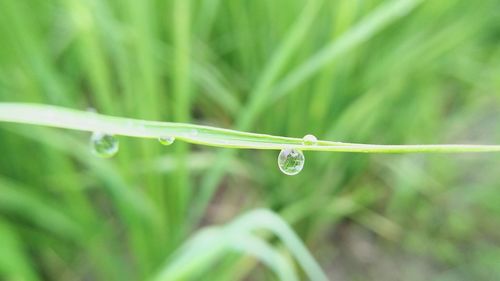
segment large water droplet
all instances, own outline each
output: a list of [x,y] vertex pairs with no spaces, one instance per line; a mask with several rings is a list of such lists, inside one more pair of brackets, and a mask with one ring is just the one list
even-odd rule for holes
[[304,136],[302,140],[303,140],[303,144],[306,145],[316,145],[318,141],[316,137],[315,136],[311,134],[308,134]]
[[171,136],[163,136],[165,137],[161,137],[157,140],[163,145],[167,145],[166,146],[173,144],[175,140],[175,137]]
[[298,150],[291,148],[285,148],[280,151],[278,158],[278,164],[279,168],[284,174],[289,175],[295,175],[299,173],[303,169],[305,158],[302,152]]
[[112,135],[107,134],[99,132],[94,132],[91,137],[90,143],[92,151],[94,155],[104,158],[109,158],[113,156],[118,152],[119,148],[119,143],[117,138]]

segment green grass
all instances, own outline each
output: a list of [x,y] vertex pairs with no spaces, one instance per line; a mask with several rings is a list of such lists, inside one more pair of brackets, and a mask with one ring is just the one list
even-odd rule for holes
[[[467,150],[498,150],[481,144],[500,144],[499,112],[500,66],[500,4],[495,0],[476,2],[461,0],[425,1],[401,0],[290,1],[172,0],[137,1],[129,0],[54,0],[46,1],[0,1],[0,120],[32,124],[0,124],[0,280],[139,280],[183,277],[187,280],[321,280],[325,275],[334,280],[494,280],[500,277],[499,197],[498,153],[436,154],[383,154],[371,152],[455,152]],[[88,132],[43,127],[39,125],[90,131],[99,130],[135,138],[120,137],[120,152],[112,159],[99,159],[90,152]],[[306,166],[298,176],[288,177],[278,171],[275,151],[290,145],[306,151]],[[161,146],[154,139],[167,133],[178,138],[172,146]],[[302,146],[301,136],[312,134],[323,140],[315,146]],[[421,146],[416,144],[451,144],[443,146]],[[197,138],[190,135],[192,129],[198,130]],[[93,107],[99,114],[84,111]]]
[[84,112],[50,106],[42,105],[7,103],[0,103],[0,121],[12,122],[47,126],[95,132],[105,132],[112,135],[118,135],[147,138],[152,138],[159,141],[162,137],[172,137],[173,139],[195,144],[226,148],[278,150],[289,148],[307,151],[342,152],[375,153],[455,153],[478,152],[500,152],[500,145],[439,144],[427,145],[380,145],[351,143],[317,140],[315,144],[308,143],[302,138],[295,138],[252,133],[184,123],[173,123],[149,121],[107,116],[91,112]]

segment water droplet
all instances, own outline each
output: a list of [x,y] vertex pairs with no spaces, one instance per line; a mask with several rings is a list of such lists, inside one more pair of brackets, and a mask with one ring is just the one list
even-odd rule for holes
[[109,158],[113,156],[118,152],[119,148],[119,143],[117,138],[112,135],[107,134],[99,132],[94,132],[91,137],[90,143],[92,150],[93,154],[103,158]]
[[278,165],[280,169],[284,174],[289,175],[295,175],[299,173],[303,169],[305,158],[302,152],[298,150],[291,148],[285,148],[280,151],[278,158]]
[[163,136],[165,137],[161,137],[157,140],[163,145],[167,145],[166,146],[173,144],[175,140],[175,137],[171,136]]
[[314,135],[310,134],[308,134],[304,136],[302,140],[303,140],[303,144],[306,145],[316,145],[318,140],[317,139]]

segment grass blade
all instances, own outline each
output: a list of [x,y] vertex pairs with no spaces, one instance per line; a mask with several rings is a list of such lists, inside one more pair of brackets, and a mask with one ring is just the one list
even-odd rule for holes
[[328,141],[318,141],[318,145],[303,145],[303,139],[244,132],[213,127],[181,123],[160,122],[108,116],[89,112],[85,112],[53,106],[16,103],[0,103],[0,121],[23,123],[71,129],[94,132],[99,131],[119,135],[147,138],[157,138],[165,136],[173,136],[177,139],[190,143],[217,147],[247,149],[278,150],[291,147],[306,151],[354,152],[359,153],[452,153],[475,152],[500,152],[500,145],[439,144],[427,145],[380,145],[347,143]]

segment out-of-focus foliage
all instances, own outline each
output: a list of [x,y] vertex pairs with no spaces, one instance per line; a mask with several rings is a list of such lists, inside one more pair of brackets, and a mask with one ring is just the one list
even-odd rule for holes
[[[175,1],[89,0],[11,1],[0,1],[0,101],[38,102],[80,109],[93,108],[102,113],[143,119],[199,123],[272,134],[299,137],[311,133],[322,139],[370,143],[500,143],[500,2],[496,0],[385,1],[377,0],[302,1],[296,0],[179,0]],[[241,213],[262,206],[278,212],[304,240],[312,253],[333,280],[495,280],[500,278],[500,174],[497,154],[363,156],[355,154],[307,153],[304,171],[290,178],[279,172],[274,151],[233,151],[175,144],[167,148],[148,140],[121,138],[118,156],[105,160],[94,157],[88,146],[89,134],[29,126],[0,124],[0,280],[142,280],[158,273],[187,238],[202,226],[228,222]],[[211,269],[191,267],[202,280],[273,280],[278,277],[247,255],[224,255]],[[287,253],[287,247],[270,238],[280,253]]]

